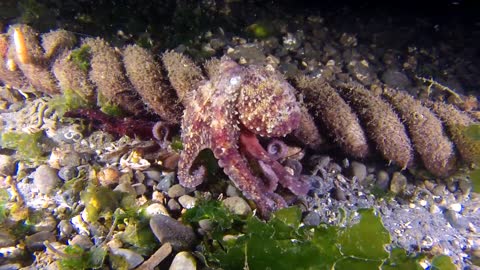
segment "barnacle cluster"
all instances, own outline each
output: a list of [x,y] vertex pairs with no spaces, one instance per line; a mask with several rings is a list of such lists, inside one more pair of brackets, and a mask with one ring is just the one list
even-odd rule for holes
[[[205,72],[186,56],[172,51],[165,52],[159,62],[151,52],[136,45],[131,45],[121,49],[114,48],[101,38],[84,38],[76,48],[76,37],[70,32],[59,30],[40,35],[27,25],[12,25],[8,32],[0,35],[0,80],[6,86],[23,91],[34,91],[52,95],[73,92],[85,102],[102,106],[113,105],[132,115],[140,116],[148,111],[156,113],[165,123],[182,125],[182,138],[184,149],[180,155],[178,177],[184,186],[196,186],[201,183],[206,169],[193,163],[203,148],[210,148],[231,180],[266,213],[285,204],[284,199],[274,193],[278,183],[298,195],[306,194],[309,184],[302,182],[298,173],[290,174],[286,168],[291,161],[265,150],[257,140],[256,135],[268,138],[281,137],[291,133],[308,147],[317,148],[324,142],[314,121],[331,137],[346,154],[362,159],[377,151],[387,160],[403,168],[412,167],[419,158],[427,170],[439,177],[449,176],[457,167],[457,151],[464,161],[471,162],[476,153],[462,132],[462,128],[475,122],[470,116],[451,105],[437,102],[420,102],[404,92],[386,88],[380,93],[374,93],[353,82],[333,84],[317,78],[299,77],[293,82],[295,89],[277,72],[263,67],[251,66],[243,67],[226,57],[209,61],[204,66]],[[265,181],[252,173],[247,159],[255,159]],[[8,93],[0,92],[0,98],[9,99]],[[303,96],[303,102],[296,100],[295,96]]]

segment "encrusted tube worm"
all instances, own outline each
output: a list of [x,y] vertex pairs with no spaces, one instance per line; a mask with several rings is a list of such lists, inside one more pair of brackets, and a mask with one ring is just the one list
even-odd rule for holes
[[407,134],[405,127],[389,103],[385,101],[379,96],[372,93],[360,85],[351,83],[338,84],[338,90],[342,97],[349,102],[365,127],[367,135],[375,144],[378,151],[382,154],[384,158],[394,163],[403,168],[412,165],[414,152],[410,139]]
[[205,79],[200,68],[188,57],[180,53],[172,51],[166,51],[162,56],[162,61],[165,68],[168,74],[169,79],[171,84],[175,90],[178,97],[185,107],[188,102],[188,97],[191,96],[192,90],[197,88],[201,81]]
[[453,105],[440,102],[426,102],[426,105],[433,110],[434,113],[442,120],[444,124],[447,128],[448,132],[458,151],[463,160],[468,163],[472,163],[476,161],[476,160],[480,154],[480,149],[476,147],[474,141],[465,134],[466,128],[472,124],[476,123],[468,114],[458,109]]
[[441,121],[426,107],[422,105],[420,101],[416,100],[409,94],[391,89],[385,89],[384,95],[392,104],[406,125],[415,149],[419,154],[423,162],[426,169],[436,176],[443,177],[447,176],[453,172],[455,166],[456,160],[453,144],[445,134],[443,128]]
[[115,49],[109,46],[107,42],[99,38],[87,38],[82,43],[90,48],[91,58],[91,69],[88,77],[94,82],[97,88],[97,95],[100,105],[111,104],[118,106],[123,110],[132,114],[137,115],[144,111],[143,105],[137,96],[133,88],[126,77],[122,61],[119,54]]
[[329,84],[318,79],[303,77],[299,77],[296,81],[296,85],[305,97],[305,102],[307,106],[311,108],[316,117],[320,119],[321,122],[333,139],[341,148],[347,154],[357,158],[363,158],[367,156],[369,152],[369,148],[366,136],[359,122],[357,115],[352,111],[350,107],[341,97]]
[[65,51],[74,47],[77,41],[75,35],[72,33],[62,29],[58,29],[41,35],[41,40],[44,51],[44,58],[49,61],[50,61]]
[[150,109],[151,109],[163,119],[168,122],[173,123],[179,123],[182,113],[182,109],[181,105],[176,103],[177,99],[173,91],[168,91],[170,87],[165,81],[164,77],[161,72],[161,68],[154,58],[153,54],[147,50],[135,45],[131,46],[127,46],[123,52],[123,60],[127,76],[139,94]]
[[26,25],[14,25],[9,28],[10,44],[8,54],[8,59],[13,59],[29,82],[37,91],[49,94],[51,95],[60,93],[60,89],[57,84],[51,73],[50,74],[48,59],[45,58],[44,52],[39,43],[38,34],[30,27]]
[[297,129],[292,132],[293,136],[298,139],[301,143],[310,148],[314,149],[318,149],[321,145],[325,143],[325,140],[320,133],[315,123],[313,116],[309,113],[307,108],[305,106],[301,106],[301,114],[299,126]]

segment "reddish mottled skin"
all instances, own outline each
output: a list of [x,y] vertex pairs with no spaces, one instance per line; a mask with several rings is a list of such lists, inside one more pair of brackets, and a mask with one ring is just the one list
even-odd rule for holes
[[[194,187],[202,183],[205,172],[205,167],[192,167],[194,161],[201,150],[208,148],[212,150],[214,155],[219,161],[219,165],[239,189],[243,191],[244,195],[255,202],[261,213],[266,216],[273,210],[286,206],[284,199],[267,187],[263,180],[251,173],[244,152],[250,157],[263,161],[280,178],[279,182],[296,194],[305,194],[308,190],[308,185],[289,175],[283,167],[276,161],[272,160],[258,142],[257,137],[250,132],[267,137],[275,137],[284,136],[299,126],[300,109],[294,95],[294,89],[277,73],[256,67],[242,67],[228,58],[222,58],[219,65],[219,71],[208,81],[204,81],[192,94],[187,100],[182,123],[182,138],[184,149],[181,153],[178,168],[178,177],[182,185],[188,187]],[[240,141],[244,142],[240,149]]]

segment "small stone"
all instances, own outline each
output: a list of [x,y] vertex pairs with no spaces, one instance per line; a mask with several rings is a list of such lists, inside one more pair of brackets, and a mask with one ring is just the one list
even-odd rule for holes
[[439,184],[433,188],[432,193],[433,194],[437,196],[442,196],[444,195],[446,190],[446,186],[443,184]]
[[150,220],[150,227],[152,231],[161,243],[164,244],[168,242],[171,244],[174,250],[184,250],[189,248],[193,246],[196,241],[196,237],[192,228],[183,224],[180,222],[170,217],[163,215],[155,215]]
[[188,252],[186,251],[182,251],[177,254],[174,258],[169,268],[169,270],[195,270],[197,269],[196,265],[196,261],[194,257]]
[[47,241],[51,242],[55,242],[56,240],[55,234],[52,232],[47,231],[43,231],[31,235],[26,237],[26,241],[25,242],[29,250],[36,251],[42,250],[44,247],[44,242]]
[[112,254],[123,257],[126,261],[128,264],[128,269],[133,269],[140,265],[144,260],[144,258],[139,254],[133,251],[128,249],[118,248],[111,248],[110,251]]
[[458,220],[458,215],[456,212],[449,209],[448,209],[444,212],[444,216],[447,221],[448,221],[451,226],[458,229],[462,227],[461,226]]
[[472,184],[469,180],[465,179],[460,179],[459,182],[459,188],[464,196],[469,195],[472,189]]
[[390,184],[390,177],[388,173],[384,170],[380,170],[379,172],[378,170],[376,181],[376,186],[383,190],[387,190]]
[[76,167],[68,166],[64,166],[66,167],[61,167],[58,173],[58,175],[62,180],[67,181],[75,177],[76,175]]
[[136,194],[136,192],[135,190],[130,183],[120,183],[122,184],[118,184],[113,190],[113,191],[117,191],[126,193],[131,194]]
[[169,216],[168,210],[167,210],[163,204],[157,203],[153,203],[146,208],[146,212],[148,216],[152,217],[160,214]]
[[240,193],[237,188],[232,185],[228,185],[227,189],[226,190],[226,194],[228,197],[232,197],[239,196],[240,194]]
[[111,167],[106,167],[108,168],[103,168],[98,174],[97,176],[99,181],[102,186],[107,186],[115,184],[118,184],[121,174],[119,170],[117,168]]
[[159,182],[162,178],[162,173],[160,171],[152,170],[147,170],[143,172],[146,178],[151,179],[157,182]]
[[212,220],[208,219],[204,219],[199,221],[199,227],[205,231],[211,231],[213,228],[213,224]]
[[303,220],[303,223],[308,226],[317,226],[319,225],[321,221],[319,213],[318,213],[314,211],[310,211],[305,217]]
[[175,174],[173,173],[169,173],[162,176],[162,177],[160,181],[158,181],[156,188],[158,190],[167,192],[172,185],[175,179]]
[[222,204],[229,210],[233,213],[237,215],[245,216],[249,215],[252,211],[251,207],[249,205],[243,198],[237,196],[235,197],[229,197],[224,200],[223,200]]
[[47,216],[42,217],[40,221],[36,224],[34,225],[33,229],[35,232],[46,231],[53,231],[57,226],[57,222],[55,218],[50,214],[45,215]]
[[93,243],[89,237],[85,235],[75,235],[72,239],[68,240],[69,245],[77,245],[83,249],[86,250],[90,249],[93,245]]
[[333,196],[336,200],[341,201],[346,201],[347,199],[346,195],[343,189],[337,185],[336,186],[333,191]]
[[407,179],[404,175],[399,172],[394,172],[392,178],[390,185],[390,191],[391,191],[396,194],[399,194],[404,192],[406,188],[407,184]]
[[192,208],[196,205],[197,199],[191,196],[187,195],[184,195],[180,197],[179,196],[178,201],[183,208],[188,209]]
[[365,179],[367,175],[367,170],[366,166],[362,163],[356,161],[352,161],[350,165],[350,175],[351,177],[355,177],[359,183],[362,183]]
[[15,161],[13,157],[12,156],[4,155],[0,155],[0,175],[13,175],[15,171]]
[[406,89],[410,88],[411,82],[409,78],[403,72],[393,69],[388,69],[382,74],[381,78],[383,82],[393,88],[400,89]]
[[57,175],[57,171],[47,165],[40,165],[36,170],[34,173],[33,178],[33,182],[34,186],[38,189],[40,193],[46,194],[50,194],[55,188],[59,183],[60,181],[59,177]]
[[176,185],[171,186],[168,191],[168,196],[171,198],[177,198],[182,196],[186,194],[185,188],[179,184],[174,184]]
[[135,190],[137,195],[139,196],[145,194],[147,190],[147,187],[142,183],[136,183],[138,184],[134,184],[133,187]]
[[15,243],[15,236],[6,231],[0,231],[0,248],[4,247],[13,246]]
[[180,211],[181,209],[181,205],[174,199],[170,199],[167,204],[169,210],[172,211]]
[[454,204],[450,204],[450,206],[448,208],[453,211],[458,213],[461,212],[462,208],[462,205],[459,203],[452,203]]
[[61,220],[57,226],[61,237],[69,237],[73,231],[73,227],[69,221],[67,220]]

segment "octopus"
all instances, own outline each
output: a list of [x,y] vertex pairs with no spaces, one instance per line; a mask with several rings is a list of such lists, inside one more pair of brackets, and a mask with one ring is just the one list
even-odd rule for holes
[[[206,174],[205,166],[196,164],[195,160],[201,150],[210,149],[221,167],[238,189],[242,191],[245,197],[255,202],[261,215],[268,216],[272,211],[287,206],[285,199],[275,192],[279,184],[296,195],[304,195],[309,191],[310,185],[300,177],[301,165],[297,163],[283,165],[278,161],[285,157],[283,141],[275,139],[266,150],[260,143],[257,136],[276,138],[286,136],[299,126],[301,115],[300,107],[294,95],[295,89],[275,71],[255,66],[242,67],[228,57],[222,57],[217,70],[210,79],[202,81],[199,86],[188,95],[182,122],[182,138],[184,149],[181,153],[178,165],[178,177],[180,184],[186,187],[196,187],[202,183]],[[264,177],[255,175],[249,165],[251,160],[257,161]]]

